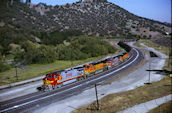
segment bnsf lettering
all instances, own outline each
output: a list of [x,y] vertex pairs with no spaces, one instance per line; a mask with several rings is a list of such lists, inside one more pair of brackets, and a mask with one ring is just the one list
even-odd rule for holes
[[70,74],[66,74],[66,77],[72,76],[72,73],[68,73]]

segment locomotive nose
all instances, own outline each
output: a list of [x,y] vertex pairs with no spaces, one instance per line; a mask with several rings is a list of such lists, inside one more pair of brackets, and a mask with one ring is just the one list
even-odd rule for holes
[[43,82],[44,85],[49,85],[55,81],[52,80],[44,79]]
[[43,77],[43,85],[47,85],[51,83],[50,82],[46,76],[44,79]]
[[46,79],[43,79],[43,83],[42,87],[45,92],[48,88],[49,90],[49,87],[51,83],[52,82]]
[[51,82],[50,81],[45,79],[44,81],[43,79],[43,84],[46,85],[47,85]]

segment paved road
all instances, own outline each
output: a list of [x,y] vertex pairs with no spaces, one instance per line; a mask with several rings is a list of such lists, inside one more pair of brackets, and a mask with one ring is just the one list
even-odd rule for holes
[[102,82],[112,78],[116,75],[128,68],[131,68],[144,58],[143,57],[142,53],[139,50],[133,49],[133,54],[130,58],[130,59],[118,66],[91,77],[85,80],[73,83],[49,92],[37,92],[23,96],[6,101],[2,102],[0,102],[0,112],[31,112],[39,107],[48,105],[48,104],[62,100],[71,96],[76,95],[80,93],[88,88],[93,87],[94,84]]

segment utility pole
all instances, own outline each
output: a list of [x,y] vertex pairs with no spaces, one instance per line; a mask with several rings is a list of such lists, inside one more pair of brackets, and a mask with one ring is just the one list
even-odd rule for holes
[[144,83],[145,84],[149,84],[147,85],[151,84],[150,80],[151,70],[151,63],[149,59],[149,71],[148,69],[149,73],[148,78],[148,82]]
[[15,76],[18,81],[17,69],[17,66],[15,66],[16,74],[16,76]]
[[97,110],[99,110],[100,109],[99,104],[97,92],[97,85],[95,83],[95,90],[96,94],[97,106]]
[[168,71],[172,71],[171,68],[171,58],[172,52],[172,48],[169,48],[169,55],[168,53],[169,57],[169,60],[168,67],[171,69]]
[[151,72],[150,74],[151,69],[150,71],[151,67],[151,64],[149,60],[149,73],[148,84],[150,84],[150,76]]
[[10,5],[13,5],[13,2],[15,1],[11,0]]

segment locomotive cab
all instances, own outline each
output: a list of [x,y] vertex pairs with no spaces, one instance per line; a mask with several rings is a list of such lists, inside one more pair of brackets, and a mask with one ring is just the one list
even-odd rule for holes
[[47,76],[43,78],[43,86],[42,86],[44,90],[49,89],[53,89],[57,86],[58,82],[57,81],[62,79],[62,77],[57,73],[50,73],[45,75]]
[[46,77],[43,78],[44,85],[47,85],[53,83],[54,81],[53,82],[54,75],[50,74],[46,74]]

